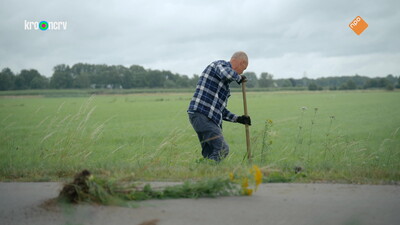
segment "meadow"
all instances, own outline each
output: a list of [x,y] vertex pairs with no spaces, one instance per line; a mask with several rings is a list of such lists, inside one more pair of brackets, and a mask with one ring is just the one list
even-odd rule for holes
[[[230,155],[218,165],[200,161],[201,151],[197,137],[190,124],[186,112],[192,93],[187,93],[148,93],[119,95],[63,96],[55,94],[50,97],[40,96],[0,96],[0,180],[38,181],[62,180],[71,176],[81,169],[88,169],[101,176],[111,176],[123,180],[183,180],[225,176],[235,170],[249,166],[245,158],[246,152],[245,130],[242,124],[223,122],[223,133],[230,146]],[[250,128],[253,157],[253,163],[271,172],[270,175],[279,177],[275,181],[373,183],[397,183],[400,179],[400,92],[372,91],[341,91],[293,92],[251,92],[247,94],[248,110],[253,122]],[[242,115],[243,106],[241,93],[232,93],[228,105],[231,112]],[[301,168],[301,173],[295,174],[295,168]]]

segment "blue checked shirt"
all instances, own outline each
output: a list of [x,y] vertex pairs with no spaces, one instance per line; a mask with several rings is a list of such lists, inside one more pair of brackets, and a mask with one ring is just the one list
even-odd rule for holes
[[230,95],[229,83],[233,81],[240,82],[241,78],[232,68],[230,62],[221,60],[213,62],[207,66],[200,77],[193,97],[190,103],[188,110],[189,113],[196,112],[201,113],[205,115],[222,128],[222,120],[236,122],[237,116],[229,111],[227,108],[227,102]]

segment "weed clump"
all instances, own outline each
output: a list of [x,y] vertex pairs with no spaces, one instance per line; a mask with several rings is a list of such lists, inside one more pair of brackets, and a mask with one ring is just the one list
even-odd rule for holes
[[89,180],[91,176],[91,173],[87,170],[86,169],[76,174],[72,183],[65,184],[59,195],[59,199],[72,203],[77,203],[83,200],[84,200],[84,196],[89,194]]
[[[137,184],[122,183],[109,179],[95,178],[88,170],[84,170],[75,175],[73,182],[65,184],[58,197],[59,201],[70,203],[77,203],[84,202],[110,205],[131,206],[128,201],[140,201],[152,199],[165,199],[188,198],[216,197],[225,196],[251,195],[262,181],[262,174],[256,165],[249,172],[245,173],[230,174],[228,178],[218,178],[206,179],[194,182],[185,182],[181,184],[171,186],[167,186],[163,188],[153,188],[149,183],[142,187]],[[249,187],[249,181],[255,187]]]

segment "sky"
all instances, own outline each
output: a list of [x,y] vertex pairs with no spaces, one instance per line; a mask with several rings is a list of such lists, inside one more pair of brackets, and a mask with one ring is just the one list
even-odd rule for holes
[[[48,77],[52,75],[54,65],[67,64],[71,66],[76,63],[119,65],[140,65],[148,69],[168,70],[184,75],[200,74],[210,62],[221,59],[228,60],[235,51],[245,51],[249,58],[249,65],[246,72],[255,72],[258,76],[263,72],[271,73],[276,78],[300,78],[305,76],[309,78],[350,75],[362,75],[372,77],[391,75],[400,76],[400,0],[352,0],[337,0],[331,1],[309,0],[162,0],[74,1],[70,0],[35,1],[1,0],[0,5],[0,70],[8,66],[14,73],[18,73],[23,69],[36,69],[42,74]],[[26,26],[28,22],[67,22],[66,30],[36,30]],[[358,35],[348,26],[359,15],[369,26],[364,32]]]

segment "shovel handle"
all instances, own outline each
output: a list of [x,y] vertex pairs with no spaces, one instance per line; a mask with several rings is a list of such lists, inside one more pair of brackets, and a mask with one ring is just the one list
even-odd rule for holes
[[[251,163],[252,159],[251,150],[250,142],[250,138],[249,125],[245,124],[246,137],[247,153],[247,157],[249,162]],[[247,116],[248,116],[247,104],[246,93],[246,88],[245,83],[247,82],[242,82],[242,91],[243,97],[244,111],[244,115]]]

